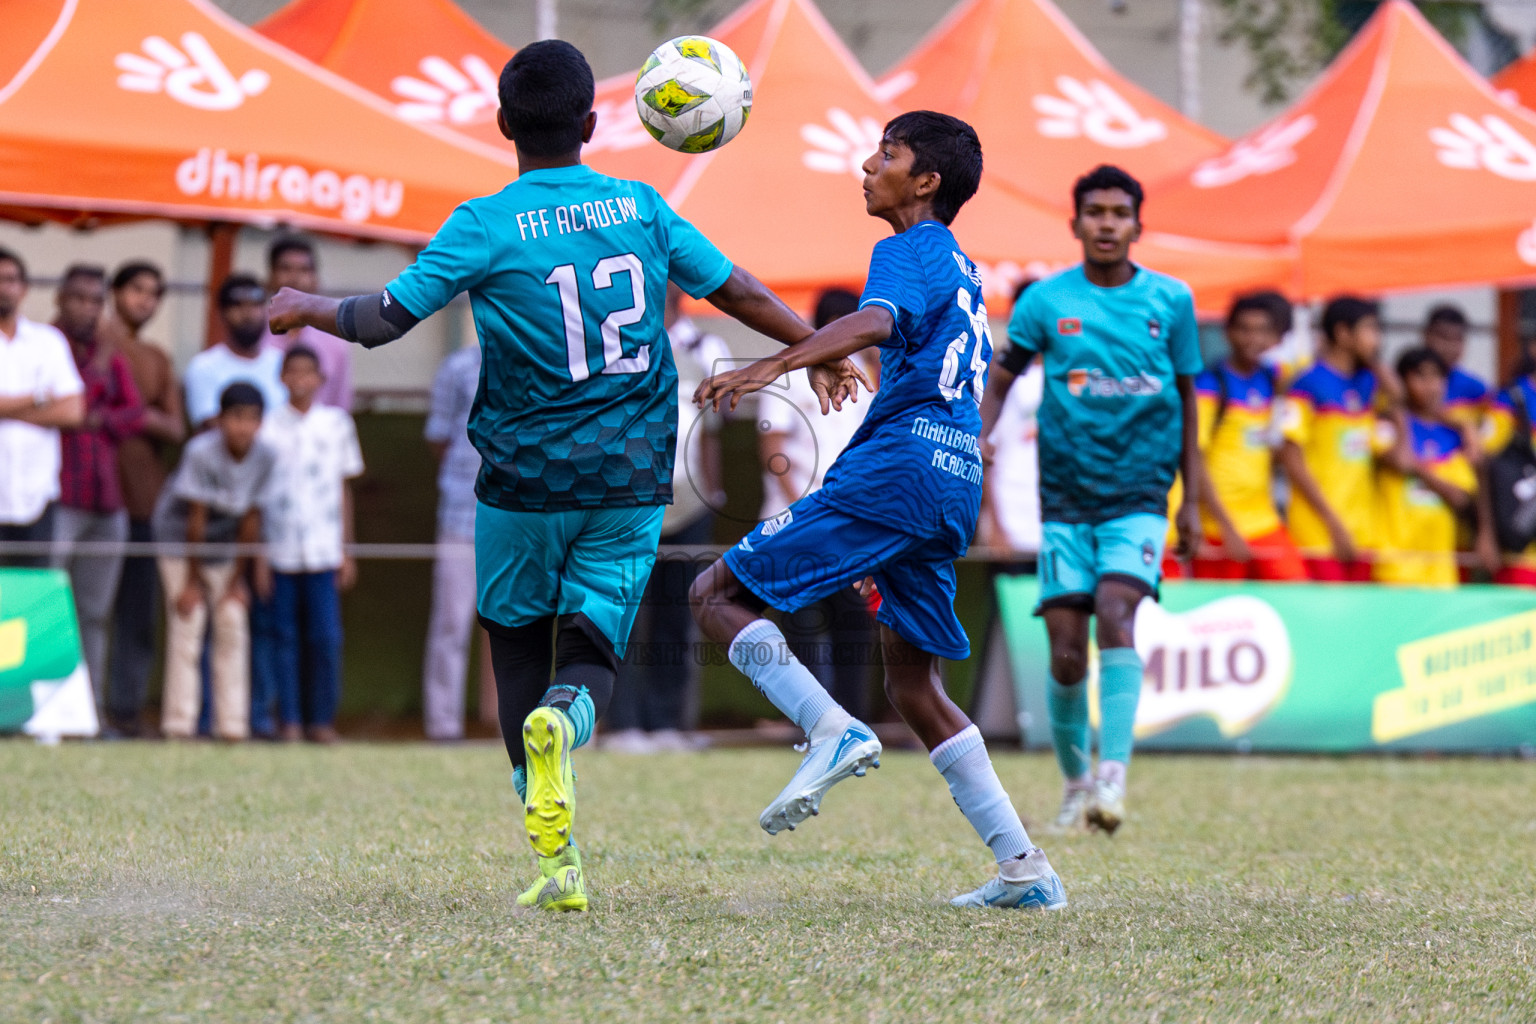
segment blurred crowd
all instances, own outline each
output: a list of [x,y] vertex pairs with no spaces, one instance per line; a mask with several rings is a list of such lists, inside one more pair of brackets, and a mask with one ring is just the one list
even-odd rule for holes
[[[294,236],[271,244],[265,280],[234,273],[217,290],[219,336],[177,375],[163,347],[143,335],[166,291],[164,274],[150,262],[69,266],[58,285],[52,325],[21,316],[29,276],[20,255],[0,251],[0,565],[62,567],[72,583],[84,657],[108,735],[334,742],[342,676],[341,595],[354,585],[352,484],[365,470],[354,420],[350,346],[311,328],[276,337],[266,329],[266,298],[279,287],[319,291],[315,247]],[[1313,361],[1289,366],[1274,358],[1293,326],[1291,304],[1275,293],[1242,296],[1225,317],[1225,353],[1198,376],[1202,549],[1190,563],[1164,562],[1168,577],[1453,585],[1469,579],[1536,586],[1536,470],[1530,409],[1536,401],[1536,342],[1505,386],[1492,388],[1462,366],[1469,320],[1453,305],[1432,309],[1416,345],[1385,361],[1379,306],[1361,297],[1338,297],[1323,306]],[[726,343],[685,315],[673,288],[665,317],[678,372],[679,451],[662,544],[603,735],[609,748],[637,752],[695,749],[699,666],[687,590],[726,526],[719,415],[692,405],[694,388],[732,357]],[[465,432],[480,374],[480,349],[471,344],[444,359],[433,380],[424,438],[438,462],[437,543],[422,681],[425,735],[440,742],[462,739],[475,608],[474,485],[481,463]],[[812,490],[860,425],[868,400],[823,416],[803,370],[759,394],[754,413],[762,476],[761,518],[769,519]],[[978,544],[989,555],[1026,566],[1040,544],[1035,440],[1041,369],[1033,365],[1011,391],[991,442]],[[856,718],[869,716],[876,604],[852,588],[784,618],[784,633],[798,656]],[[857,295],[831,289],[816,303],[816,327],[854,311]],[[155,668],[163,672],[159,721],[144,721]],[[482,649],[481,707],[494,713],[494,684]],[[878,383],[879,361],[871,355],[862,368]]]

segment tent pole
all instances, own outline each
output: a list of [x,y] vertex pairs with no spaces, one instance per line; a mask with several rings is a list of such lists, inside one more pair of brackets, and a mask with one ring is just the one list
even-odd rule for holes
[[206,288],[204,348],[211,347],[223,341],[225,333],[217,302],[217,290],[233,270],[235,243],[239,229],[238,225],[226,223],[212,223],[207,229],[210,241],[209,268]]

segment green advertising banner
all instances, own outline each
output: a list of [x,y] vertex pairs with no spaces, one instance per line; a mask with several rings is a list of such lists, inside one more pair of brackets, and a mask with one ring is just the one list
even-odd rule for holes
[[[1536,591],[1489,586],[1431,589],[1352,585],[1172,581],[1164,585],[1161,604],[1145,600],[1137,612],[1135,639],[1146,669],[1135,729],[1141,748],[1344,752],[1374,750],[1512,751],[1536,746]],[[1045,699],[1049,657],[1045,627],[1032,613],[1039,596],[1034,576],[999,577],[997,587],[1024,738],[1027,745],[1050,745]],[[1092,719],[1097,726],[1097,651],[1090,676]]]
[[[82,674],[78,626],[68,578],[63,571],[28,569],[0,569],[0,731],[17,731],[33,719],[45,697],[51,697],[73,677]],[[94,714],[88,731],[95,732]],[[67,728],[62,734],[73,734],[76,730]]]

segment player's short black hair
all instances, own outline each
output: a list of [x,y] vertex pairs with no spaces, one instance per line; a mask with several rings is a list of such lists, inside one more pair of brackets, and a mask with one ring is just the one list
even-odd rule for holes
[[1100,190],[1119,189],[1131,196],[1133,212],[1139,222],[1144,199],[1144,190],[1140,182],[1126,171],[1113,165],[1104,164],[1098,166],[1076,180],[1072,192],[1075,217],[1080,215],[1084,200],[1088,193]]
[[813,318],[813,326],[818,330],[837,320],[858,310],[859,297],[851,291],[841,288],[829,288],[821,293],[816,302]]
[[260,414],[265,412],[265,401],[260,390],[248,382],[237,381],[228,385],[220,394],[220,416],[236,408],[255,408]]
[[1248,312],[1261,312],[1269,317],[1273,330],[1282,336],[1289,332],[1293,324],[1293,310],[1288,300],[1280,293],[1270,290],[1262,290],[1241,295],[1233,303],[1229,310],[1226,322],[1228,329],[1234,325],[1241,314]]
[[318,354],[312,347],[302,344],[296,344],[285,351],[281,366],[285,371],[291,363],[298,359],[309,359],[314,363],[317,369],[321,366]]
[[146,275],[153,277],[159,290],[164,291],[164,275],[162,271],[156,264],[143,260],[132,260],[121,265],[114,274],[111,281],[111,289],[116,291],[126,286],[139,276]]
[[1026,276],[1015,286],[1012,296],[1012,302],[1015,306],[1019,302],[1030,287],[1037,283],[1039,279],[1034,277]]
[[1426,329],[1442,325],[1447,325],[1464,329],[1469,326],[1468,318],[1461,308],[1453,304],[1446,303],[1434,306],[1427,315],[1425,325]]
[[314,243],[308,239],[297,235],[287,235],[275,239],[269,246],[267,254],[267,263],[269,271],[274,270],[282,256],[290,252],[302,252],[309,256],[312,265],[318,265]]
[[902,114],[888,122],[883,131],[884,138],[903,144],[913,152],[911,175],[915,176],[931,172],[939,173],[940,183],[931,201],[935,217],[947,225],[953,222],[960,209],[976,192],[979,187],[983,166],[981,144],[974,128],[958,118],[933,111],[919,110]]
[[25,263],[20,256],[13,251],[7,248],[0,247],[0,262],[10,262],[16,266],[23,284],[29,283],[28,271]]
[[505,65],[500,76],[498,90],[501,112],[518,148],[533,156],[556,157],[575,152],[582,144],[585,118],[592,111],[595,95],[594,77],[587,60],[577,48],[562,40],[544,40],[524,46]]
[[1443,359],[1427,347],[1419,346],[1407,350],[1401,354],[1396,363],[1396,371],[1399,378],[1403,379],[1428,365],[1435,367],[1443,377],[1449,377],[1449,368]]
[[61,290],[76,279],[82,278],[101,282],[105,286],[107,279],[106,269],[99,264],[73,263],[66,268],[61,276],[59,286]]
[[1368,317],[1380,318],[1379,304],[1355,295],[1340,295],[1329,300],[1324,309],[1321,324],[1324,337],[1329,342],[1333,341],[1338,327],[1354,328],[1360,321]]
[[266,293],[264,288],[254,276],[243,273],[235,273],[228,276],[220,286],[217,295],[217,304],[220,309],[224,309],[243,301],[264,301]]

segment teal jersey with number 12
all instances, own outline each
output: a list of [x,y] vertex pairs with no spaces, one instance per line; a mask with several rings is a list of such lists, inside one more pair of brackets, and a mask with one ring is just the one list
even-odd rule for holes
[[697,299],[721,287],[733,266],[696,228],[675,213],[649,184],[608,177],[579,165],[527,172],[496,194],[467,201],[455,210],[413,264],[387,286],[388,294],[421,319],[468,291],[482,351],[481,375],[467,433],[483,460],[475,491],[482,503],[509,511],[545,511],[670,504],[677,428],[676,372],[663,320],[668,279]]

